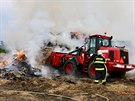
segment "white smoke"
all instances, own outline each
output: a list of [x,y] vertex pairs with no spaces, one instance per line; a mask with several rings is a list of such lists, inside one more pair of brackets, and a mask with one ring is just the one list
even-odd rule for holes
[[[61,34],[56,36],[56,39],[58,43],[66,46],[70,48],[70,52],[72,50],[76,50],[75,49],[78,45],[79,47],[83,45],[83,41],[74,39],[71,39],[71,33],[69,32],[65,32],[61,33]],[[58,48],[57,48],[56,46],[55,51],[60,51],[58,46]],[[63,51],[65,52],[69,52],[68,49],[67,51]]]
[[51,73],[51,72],[49,68],[50,67],[42,67],[41,72],[42,70],[42,76],[48,78],[46,77],[50,77],[49,73],[50,75]]
[[55,77],[60,76],[60,73],[58,72],[59,71],[53,68],[51,68],[47,66],[42,66],[41,72],[42,71],[41,73],[43,77],[48,78],[48,77],[51,78]]
[[[37,23],[35,19],[35,23],[31,26],[36,25],[37,29],[43,30],[44,29],[53,22],[53,24],[52,28],[47,28],[54,32],[73,31],[79,31],[91,33],[103,33],[106,31],[112,35],[115,36],[115,39],[134,40],[132,37],[134,35],[133,30],[133,23],[134,25],[133,18],[134,2],[133,0],[125,1],[127,0],[115,1],[110,1],[102,0],[90,1],[86,0],[82,1],[72,0],[73,1],[59,0],[37,0],[39,1],[33,0],[22,0],[24,1],[16,0],[5,0],[6,3],[10,1],[10,5],[12,4],[10,12],[14,15],[15,20],[14,18],[13,22],[17,20],[18,24],[17,24],[18,26],[20,22],[21,27],[24,28],[25,27],[29,29],[29,24],[26,23],[28,23],[35,18],[39,19]],[[43,23],[41,25],[40,21],[41,22]],[[32,31],[34,28],[32,27]],[[9,5],[8,3],[7,6]],[[119,36],[121,37],[116,37]]]
[[[34,64],[35,62],[34,57],[40,54],[40,47],[42,47],[44,41],[52,40],[53,42],[56,38],[57,39],[59,43],[65,43],[72,47],[80,45],[80,42],[72,41],[70,40],[69,36],[69,32],[72,31],[76,31],[83,32],[87,34],[101,33],[99,34],[101,34],[105,32],[109,33],[110,36],[114,36],[114,39],[119,40],[131,41],[131,46],[134,47],[135,39],[135,22],[134,18],[135,18],[134,14],[135,10],[134,11],[135,4],[134,0],[121,0],[117,1],[113,0],[106,1],[108,0],[82,0],[84,1],[76,0],[22,0],[24,1],[16,0],[1,0],[0,3],[0,10],[1,24],[0,28],[1,30],[0,35],[0,39],[2,39],[6,41],[9,46],[12,50],[18,50],[23,49],[27,51],[31,63]],[[51,38],[53,36],[48,33],[50,32],[57,33],[61,32],[59,33],[67,32],[60,36]],[[131,60],[135,61],[134,55]]]

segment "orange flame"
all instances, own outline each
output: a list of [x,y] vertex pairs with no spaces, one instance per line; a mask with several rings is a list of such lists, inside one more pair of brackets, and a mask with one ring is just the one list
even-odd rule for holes
[[5,60],[0,63],[0,67],[4,67],[9,63]]
[[17,58],[20,60],[23,60],[25,56],[24,50],[20,50],[17,54]]

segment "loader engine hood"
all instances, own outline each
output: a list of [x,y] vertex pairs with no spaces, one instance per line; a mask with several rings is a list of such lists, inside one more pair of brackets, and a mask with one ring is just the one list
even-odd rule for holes
[[103,47],[103,46],[99,48],[102,52],[103,56],[107,59],[105,60],[108,61],[122,64],[128,64],[129,62],[128,54],[128,50],[123,48],[109,47]]

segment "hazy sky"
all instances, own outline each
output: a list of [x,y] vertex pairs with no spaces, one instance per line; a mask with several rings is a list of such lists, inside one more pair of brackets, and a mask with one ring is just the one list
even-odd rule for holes
[[[131,43],[135,43],[135,0],[0,0],[0,40],[6,40],[10,42],[11,41],[15,40],[16,43],[18,38],[21,41],[25,39],[29,39],[30,38],[36,34],[42,33],[45,31],[43,30],[56,32],[71,31],[80,31],[92,34],[95,33],[101,33],[108,32],[109,34],[114,36],[114,39],[119,40],[127,40],[133,42]],[[28,36],[28,38],[25,37]]]

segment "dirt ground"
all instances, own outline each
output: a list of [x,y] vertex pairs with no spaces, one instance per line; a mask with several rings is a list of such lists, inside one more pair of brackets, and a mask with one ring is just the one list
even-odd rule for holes
[[56,77],[47,78],[41,77],[17,77],[5,79],[0,78],[0,101],[135,101],[135,79],[123,78],[125,79],[113,79],[108,77],[106,85],[98,84],[94,84],[92,80],[86,75],[81,75],[81,77],[77,78],[70,77],[66,76]]
[[75,79],[65,76],[61,77],[52,78],[34,77],[24,77],[8,79],[0,79],[0,101],[135,101],[135,79],[112,79],[108,78],[107,80],[107,84],[106,85],[98,84],[94,84],[93,81],[86,76],[78,79]]

